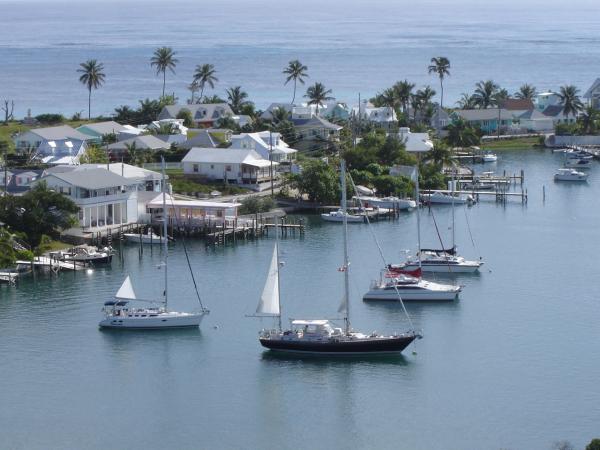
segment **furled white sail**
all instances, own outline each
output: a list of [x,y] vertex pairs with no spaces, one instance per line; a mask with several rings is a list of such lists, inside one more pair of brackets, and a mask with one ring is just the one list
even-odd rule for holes
[[129,276],[127,276],[120,288],[114,297],[121,299],[135,300],[137,298],[133,288],[133,286]]
[[280,315],[279,298],[279,278],[278,255],[278,246],[275,245],[271,262],[268,274],[262,294],[256,310],[257,314],[273,315],[277,316]]

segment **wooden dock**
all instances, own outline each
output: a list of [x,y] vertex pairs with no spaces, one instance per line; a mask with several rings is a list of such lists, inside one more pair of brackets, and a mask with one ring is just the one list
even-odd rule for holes
[[522,204],[526,204],[528,199],[527,189],[521,189],[521,192],[509,192],[503,189],[499,189],[495,190],[484,191],[458,190],[423,190],[422,193],[424,194],[441,193],[450,194],[452,193],[462,195],[472,195],[476,202],[479,202],[480,198],[488,198],[493,197],[497,203],[505,203],[510,198],[516,198],[520,199]]
[[86,263],[74,261],[70,262],[61,261],[47,256],[37,256],[31,261],[20,260],[16,262],[17,265],[26,266],[28,265],[32,267],[47,268],[54,271],[65,270],[70,270],[77,271],[86,269],[88,266]]

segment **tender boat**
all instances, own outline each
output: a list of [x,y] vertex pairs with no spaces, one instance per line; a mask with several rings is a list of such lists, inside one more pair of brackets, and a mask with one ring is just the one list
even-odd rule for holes
[[588,174],[576,170],[571,168],[559,168],[554,176],[554,181],[587,181]]
[[365,218],[361,215],[353,215],[346,212],[340,209],[340,210],[327,213],[322,213],[321,218],[326,221],[342,223],[345,219],[349,223],[365,223]]
[[393,196],[384,197],[364,196],[355,196],[354,199],[360,201],[363,206],[368,207],[373,207],[390,209],[403,210],[407,210],[411,209],[416,208],[416,201],[409,199],[405,199]]
[[456,299],[463,288],[458,286],[437,283],[424,280],[422,278],[410,276],[405,274],[383,271],[379,280],[374,280],[371,285],[370,289],[363,297],[363,301],[398,301],[398,295],[405,301],[452,301]]
[[[344,266],[338,270],[344,273],[344,294],[342,304],[338,311],[343,314],[344,327],[334,327],[329,319],[297,319],[291,321],[291,327],[285,331],[281,325],[281,313],[279,279],[279,264],[278,241],[276,242],[266,283],[256,311],[256,317],[277,317],[278,325],[277,329],[263,329],[259,334],[259,341],[262,346],[272,351],[334,356],[361,355],[371,355],[402,352],[408,345],[421,336],[414,331],[398,334],[385,335],[376,333],[364,334],[352,329],[350,324],[349,291],[349,267],[347,237],[348,216],[344,213],[343,217],[344,231]],[[345,177],[345,165],[342,160],[341,167],[342,199],[342,212],[345,213],[346,198]]]
[[[168,305],[168,255],[167,240],[163,240],[163,252],[164,258],[161,266],[164,271],[164,288],[162,294],[162,299],[141,299],[137,297],[129,276],[127,276],[115,296],[115,300],[104,302],[103,310],[105,317],[99,324],[99,328],[120,329],[165,329],[199,327],[202,320],[209,312],[202,304],[192,270],[187,255],[187,250],[184,242],[184,248],[189,269],[196,289],[195,293],[200,304],[200,311],[188,313],[169,310]],[[128,306],[133,301],[150,303],[156,306],[138,308]],[[163,210],[166,211],[166,188],[163,158]],[[163,219],[163,234],[167,237],[167,221]]]
[[580,170],[583,169],[587,169],[591,168],[592,160],[590,159],[569,158],[565,162],[564,166],[568,168],[572,168]]
[[124,233],[123,235],[126,241],[129,242],[139,243],[146,244],[151,244],[162,245],[162,237],[154,233],[151,228],[148,228],[147,232],[138,234],[134,233]]

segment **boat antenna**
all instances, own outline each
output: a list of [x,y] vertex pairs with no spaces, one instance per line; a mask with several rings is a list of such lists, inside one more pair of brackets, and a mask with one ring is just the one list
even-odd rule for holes
[[161,156],[162,187],[163,213],[163,230],[164,266],[164,307],[167,311],[168,303],[168,274],[167,270],[168,254],[167,220],[166,197],[166,187],[165,164],[164,158],[165,157]]
[[350,332],[350,316],[349,293],[349,270],[348,251],[347,236],[348,232],[347,221],[346,174],[345,161],[342,157],[340,162],[341,172],[341,205],[343,217],[343,235],[344,257],[343,267],[344,275],[344,297],[345,315],[344,319],[345,325],[345,332],[347,336]]
[[[368,228],[378,249],[379,254],[384,265],[387,269],[389,266],[385,257],[381,246],[373,228],[370,221],[368,214],[364,214],[368,225]],[[414,332],[414,325],[398,290],[396,284],[394,284],[394,288],[403,310],[411,328]],[[358,191],[351,175],[349,173],[348,177],[354,192],[359,202],[361,209],[365,209],[363,201],[360,197]]]

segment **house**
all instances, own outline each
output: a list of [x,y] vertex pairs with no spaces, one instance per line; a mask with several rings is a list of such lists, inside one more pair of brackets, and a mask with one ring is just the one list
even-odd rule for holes
[[389,128],[390,124],[395,124],[397,120],[396,114],[393,108],[387,106],[383,107],[376,107],[365,99],[362,103],[352,108],[352,115],[361,121],[366,121],[372,124]]
[[260,190],[260,183],[271,180],[270,172],[272,167],[274,168],[279,164],[263,158],[254,150],[248,149],[192,148],[182,160],[183,171],[185,175],[221,182],[243,185]]
[[220,142],[210,133],[208,129],[200,130],[196,135],[182,143],[177,145],[178,148],[188,150],[194,147],[215,148],[219,146]]
[[80,156],[84,154],[87,147],[87,143],[94,140],[91,136],[82,133],[67,125],[61,125],[61,126],[33,129],[20,133],[14,137],[14,141],[17,153],[22,154],[29,153],[33,155],[44,163],[49,164],[77,164]]
[[42,170],[18,169],[14,169],[6,171],[3,168],[0,177],[0,185],[4,189],[5,187],[7,193],[14,195],[22,195],[31,189],[31,187],[42,174]]
[[438,104],[431,119],[430,124],[438,133],[443,129],[449,125],[452,121],[450,116],[446,110],[441,107]]
[[498,131],[498,127],[503,130],[518,128],[518,115],[513,114],[511,111],[500,108],[491,108],[487,109],[460,109],[453,111],[451,118],[461,118],[472,126],[480,128],[484,133],[493,133]]
[[600,109],[600,78],[597,78],[589,89],[584,93],[583,98],[587,100],[589,105],[596,109]]
[[[162,191],[162,175],[158,172],[123,163],[113,163],[109,164],[84,164],[77,166],[57,166],[44,170],[43,175],[69,172],[77,170],[104,169],[127,179],[129,186],[137,191],[137,201],[138,221],[147,222],[149,218],[146,213],[146,204],[155,197],[157,193]],[[164,177],[168,180],[168,174]]]
[[78,216],[80,226],[85,229],[95,229],[106,226],[133,223],[138,221],[137,188],[134,182],[105,168],[85,167],[63,172],[57,171],[44,175],[35,182],[45,181],[50,188],[69,197],[80,209]]
[[520,113],[533,110],[534,109],[534,105],[532,100],[526,99],[508,98],[500,101],[500,108],[510,111],[516,111]]
[[561,104],[562,100],[559,94],[550,91],[546,91],[538,94],[534,97],[533,102],[536,109],[540,111],[544,111],[548,106],[557,106]]
[[283,141],[280,133],[276,132],[263,131],[255,133],[244,133],[237,135],[233,135],[231,139],[231,149],[250,149],[254,150],[263,158],[269,160],[272,154],[272,161],[281,162],[291,162],[295,157],[297,150],[290,148],[288,144]]
[[351,115],[351,109],[344,103],[336,101],[327,105],[327,107],[320,115],[328,120],[332,121],[349,120]]
[[551,119],[554,125],[559,124],[576,123],[576,116],[572,115],[566,116],[563,111],[563,106],[559,104],[560,105],[554,105],[548,106],[543,112],[542,110],[543,115]]
[[293,109],[294,105],[290,103],[271,103],[269,106],[260,116],[261,120],[269,121],[273,120],[274,116],[273,115],[274,111],[278,109],[286,111],[288,117],[290,117]]
[[292,122],[298,136],[299,142],[294,145],[300,150],[322,150],[331,146],[330,141],[335,141],[339,140],[339,135],[340,131],[343,127],[332,123],[320,117],[316,116],[309,119],[293,119]]
[[159,120],[168,119],[176,119],[178,114],[185,109],[192,114],[193,121],[198,127],[205,128],[214,126],[221,118],[234,116],[233,112],[227,103],[219,103],[215,104],[168,105],[163,108],[158,117]]
[[129,148],[134,145],[137,150],[147,150],[151,151],[166,150],[170,149],[170,144],[155,136],[151,135],[143,135],[134,137],[108,145],[107,148],[113,158],[118,158],[127,153]]
[[537,109],[533,109],[533,110],[525,112],[519,116],[519,122],[521,129],[530,132],[545,132],[552,131],[554,127],[553,119],[545,115]]
[[105,136],[114,134],[117,139],[119,134],[128,130],[128,128],[114,121],[106,121],[102,122],[81,125],[76,130],[92,138],[91,142],[98,144],[102,144],[103,138]]
[[[165,201],[167,208],[167,216],[169,223],[175,226],[179,223],[189,226],[201,226],[210,223],[222,223],[226,221],[234,222],[238,215],[238,209],[242,203],[233,202],[229,203],[223,202],[216,202],[204,200],[187,200],[177,199],[168,194],[165,194]],[[147,212],[150,218],[150,223],[156,223],[161,221],[163,216],[163,195],[158,193],[147,205]]]
[[434,145],[429,136],[428,133],[412,133],[408,127],[400,127],[398,133],[398,138],[404,143],[406,151],[414,153],[422,153],[427,152],[433,149]]

